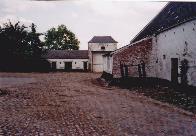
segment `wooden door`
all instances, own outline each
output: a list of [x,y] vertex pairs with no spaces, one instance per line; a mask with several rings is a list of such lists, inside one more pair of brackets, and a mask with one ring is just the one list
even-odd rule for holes
[[87,62],[83,62],[83,67],[86,72],[87,69]]
[[72,62],[65,62],[65,68],[64,66],[65,71],[71,71],[72,69]]
[[51,67],[54,72],[56,69],[56,62],[52,62],[52,63]]
[[178,83],[178,58],[171,58],[171,81],[174,83]]

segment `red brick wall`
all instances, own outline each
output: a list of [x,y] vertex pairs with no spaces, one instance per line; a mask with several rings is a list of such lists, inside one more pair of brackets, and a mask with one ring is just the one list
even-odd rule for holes
[[[141,42],[136,43],[128,47],[123,47],[125,48],[118,52],[113,55],[113,73],[114,77],[121,77],[120,66],[120,62],[124,63],[126,65],[135,65],[139,64],[142,59],[145,62],[146,66],[150,64],[150,60],[152,49],[152,38],[149,39],[146,39],[141,41]],[[138,67],[136,66],[131,66],[127,68],[130,76],[138,77]],[[148,77],[148,71],[146,68],[147,75]]]

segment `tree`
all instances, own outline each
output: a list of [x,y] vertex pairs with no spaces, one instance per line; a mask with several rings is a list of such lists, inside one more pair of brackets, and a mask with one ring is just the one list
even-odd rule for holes
[[40,34],[36,32],[36,28],[35,24],[32,23],[31,27],[30,25],[30,32],[24,24],[20,26],[20,22],[13,24],[10,22],[7,23],[3,24],[3,26],[4,27],[0,28],[0,44],[1,42],[0,49],[0,54],[7,58],[13,59],[14,58],[27,58],[40,57],[42,50],[42,46],[43,44],[39,38]]
[[33,24],[29,27],[24,26],[26,25],[21,25],[20,22],[13,24],[9,21],[8,23],[3,24],[3,25],[0,29],[0,70],[13,71],[25,71],[38,70],[40,65],[44,63],[47,64],[41,59],[41,55],[43,51],[43,44],[39,38],[41,34],[36,32],[36,26],[37,25]]
[[21,52],[25,45],[27,44],[25,38],[26,40],[27,34],[26,27],[23,25],[20,26],[18,21],[16,24],[11,24],[13,23],[9,22],[2,25],[4,26],[1,28],[0,35],[0,41],[1,45],[0,47],[0,51],[1,57],[3,54],[3,56],[8,58],[17,57],[21,56],[22,52]]
[[79,43],[80,43],[78,39],[76,37],[74,33],[67,29],[68,28],[64,25],[61,25],[56,28],[51,28],[50,31],[49,29],[45,35],[45,46],[47,49],[60,50],[78,50],[79,48]]
[[42,42],[41,41],[39,37],[39,36],[43,35],[41,33],[37,33],[36,30],[36,26],[33,22],[30,27],[31,29],[32,30],[28,33],[27,37],[28,47],[27,53],[29,53],[27,54],[33,57],[39,58],[41,55],[43,51],[43,47],[44,43]]

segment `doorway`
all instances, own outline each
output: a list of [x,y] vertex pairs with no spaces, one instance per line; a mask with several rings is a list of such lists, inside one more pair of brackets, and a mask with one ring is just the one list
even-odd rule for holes
[[176,84],[178,83],[178,58],[171,58],[171,81]]
[[51,67],[54,72],[56,69],[56,62],[52,62]]
[[72,62],[65,62],[65,68],[64,66],[65,71],[71,71],[72,69]]
[[87,62],[83,62],[83,67],[86,72],[87,70]]

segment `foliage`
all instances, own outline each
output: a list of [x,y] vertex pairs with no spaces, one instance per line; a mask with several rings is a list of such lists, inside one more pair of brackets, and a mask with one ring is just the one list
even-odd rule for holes
[[74,33],[67,29],[68,28],[64,25],[61,25],[56,28],[51,28],[50,31],[49,29],[45,35],[45,45],[47,49],[60,50],[78,50],[79,48],[79,43],[80,43],[78,39],[76,37]]
[[2,25],[4,26],[1,28],[0,29],[0,44],[1,42],[0,49],[0,53],[2,57],[11,58],[26,58],[39,57],[41,54],[42,48],[42,44],[39,38],[40,34],[36,32],[36,27],[33,23],[30,27],[31,28],[30,32],[25,25],[20,25],[20,22],[15,23],[17,24],[11,24],[13,23],[9,22]]
[[35,69],[38,65],[36,65],[37,62],[40,66],[42,62],[45,63],[43,59],[43,62],[40,58],[43,51],[43,44],[39,38],[41,34],[36,32],[36,28],[35,24],[32,23],[30,27],[26,27],[25,25],[21,25],[20,22],[18,22],[14,24],[10,22],[4,24],[3,25],[0,29],[0,70],[4,70],[6,71],[13,70],[17,71],[21,70],[23,71],[27,71],[31,69]]

